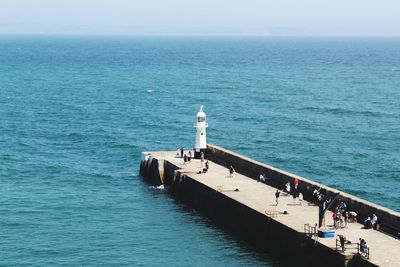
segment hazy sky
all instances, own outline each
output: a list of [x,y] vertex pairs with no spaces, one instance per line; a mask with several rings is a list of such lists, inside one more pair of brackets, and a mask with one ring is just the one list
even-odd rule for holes
[[132,0],[0,0],[0,33],[75,34],[124,34],[177,35],[296,35],[319,36],[400,36],[400,0],[256,0],[144,0],[140,1]]

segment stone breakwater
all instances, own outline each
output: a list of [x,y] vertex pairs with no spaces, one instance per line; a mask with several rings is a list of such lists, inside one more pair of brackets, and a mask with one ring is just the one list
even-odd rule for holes
[[[306,234],[304,228],[305,224],[314,225],[318,220],[318,207],[310,204],[313,190],[318,187],[325,193],[340,193],[342,199],[348,204],[349,208],[359,213],[360,220],[374,212],[378,215],[383,231],[394,235],[399,228],[399,213],[363,200],[304,178],[286,172],[261,163],[214,145],[208,145],[207,152],[207,157],[210,162],[209,172],[198,174],[201,169],[200,162],[196,159],[189,164],[183,165],[182,159],[176,156],[174,152],[143,152],[140,171],[142,175],[146,180],[155,185],[164,184],[174,197],[196,209],[213,220],[217,225],[230,230],[241,238],[250,242],[260,248],[265,249],[280,258],[287,260],[289,254],[296,265],[311,266],[400,266],[399,241],[389,235],[379,231],[361,229],[361,224],[353,223],[346,228],[337,230],[337,234],[344,235],[355,244],[360,236],[366,239],[370,248],[370,256],[368,260],[359,256],[354,250],[348,249],[345,253],[336,249],[336,238],[313,238]],[[276,188],[282,189],[285,183],[295,178],[300,180],[299,188],[303,193],[305,202],[300,206],[294,203],[292,198],[282,196],[279,205],[275,206],[274,192]],[[233,164],[237,172],[233,178],[228,177],[228,171],[226,167]],[[260,173],[265,173],[267,177],[267,184],[257,182]],[[331,213],[327,212],[326,221],[331,221]],[[288,211],[286,215],[281,214],[283,210]]]

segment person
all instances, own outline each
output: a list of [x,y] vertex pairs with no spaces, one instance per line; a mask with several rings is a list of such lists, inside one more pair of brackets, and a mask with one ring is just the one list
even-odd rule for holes
[[376,215],[374,214],[372,214],[371,223],[373,228],[374,227],[375,227],[376,222],[377,224],[378,219]]
[[342,235],[339,234],[338,236],[340,241],[341,249],[342,247],[342,252],[345,252],[345,247],[346,237]]
[[303,195],[300,191],[299,196],[299,201],[300,205],[302,205],[303,197]]
[[209,161],[206,161],[205,166],[205,168],[203,168],[203,173],[206,173],[207,172],[209,167],[208,162]]
[[230,177],[232,177],[234,172],[235,172],[235,170],[231,164],[229,168]]
[[296,177],[294,180],[294,188],[297,190],[299,183],[299,181]]
[[188,159],[186,153],[185,153],[183,157],[184,161],[184,165],[185,165]]
[[318,196],[318,204],[321,203],[324,198],[325,197],[323,193],[319,193]]
[[343,226],[342,224],[342,228],[345,227],[343,228],[347,228],[347,224],[349,219],[349,212],[345,211],[342,212],[342,216],[344,224]]
[[264,174],[260,174],[259,178],[259,182],[261,182],[265,183],[266,179],[265,180],[265,175]]
[[365,257],[367,252],[367,245],[366,241],[362,238],[358,239],[360,240],[360,245],[359,243],[360,248],[361,256]]
[[201,164],[201,168],[203,168],[204,160],[204,154],[205,153],[201,152],[200,157]]
[[276,202],[276,206],[278,206],[279,202],[280,191],[277,189],[275,193]]
[[190,150],[188,153],[188,163],[192,162],[191,161],[192,154]]
[[348,222],[357,222],[357,216],[358,214],[354,211],[350,211],[349,210],[348,215],[349,213]]
[[178,158],[180,154],[180,148],[177,148],[176,155]]
[[180,149],[180,154],[182,159],[184,157],[183,153],[184,155],[184,150],[182,146]]
[[337,219],[338,214],[337,216],[337,211],[336,208],[332,214],[333,223],[335,230],[337,227],[337,223],[336,225]]
[[346,211],[347,209],[347,205],[343,200],[340,205],[340,209],[343,211]]
[[320,193],[320,189],[322,188],[315,188],[313,192],[314,202],[314,204],[318,205],[320,201],[319,199]]
[[364,222],[364,227],[365,229],[369,229],[372,228],[372,224],[371,219],[369,216]]
[[290,188],[291,190],[290,182],[287,182],[285,185],[285,189],[284,189],[288,196],[290,193]]

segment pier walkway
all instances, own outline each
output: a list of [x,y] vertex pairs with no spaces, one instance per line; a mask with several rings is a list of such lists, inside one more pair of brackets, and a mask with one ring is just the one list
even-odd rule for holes
[[[269,214],[278,214],[271,218],[301,233],[304,232],[304,225],[309,224],[313,226],[318,223],[318,207],[304,200],[300,206],[298,198],[295,204],[291,195],[287,196],[282,192],[280,197],[278,207],[275,203],[275,195],[276,189],[270,186],[235,172],[232,177],[229,177],[229,170],[226,168],[213,162],[209,161],[209,172],[198,174],[201,169],[201,165],[200,160],[192,159],[191,163],[183,164],[183,159],[176,156],[175,152],[151,152],[151,157],[165,160],[182,169],[181,172],[203,184],[218,191],[227,196],[267,216],[266,212]],[[370,229],[362,229],[361,223],[348,223],[346,228],[337,229],[335,238],[320,238],[316,241],[334,250],[336,249],[336,236],[339,234],[343,235],[354,243],[358,243],[360,237],[365,239],[369,248],[369,261],[379,266],[400,266],[400,241],[384,233]],[[329,226],[333,224],[332,217],[332,212],[328,211],[325,216],[326,225]],[[357,252],[356,250],[348,250],[343,253],[350,256]],[[285,210],[289,213],[286,215],[281,213]]]

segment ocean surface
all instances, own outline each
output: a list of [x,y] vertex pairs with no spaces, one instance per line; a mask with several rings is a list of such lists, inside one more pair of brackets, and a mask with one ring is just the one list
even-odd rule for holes
[[139,175],[140,152],[152,150],[174,150],[178,147],[193,148],[195,115],[202,104],[208,117],[208,141],[274,166],[331,186],[400,212],[400,39],[336,38],[277,38],[79,37],[0,36],[0,266],[279,266],[283,264],[267,252],[257,250],[214,224],[193,210],[171,198],[165,190],[155,188],[143,182]]

